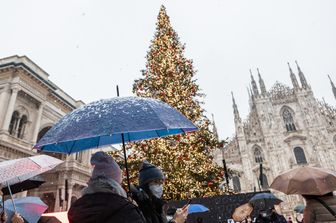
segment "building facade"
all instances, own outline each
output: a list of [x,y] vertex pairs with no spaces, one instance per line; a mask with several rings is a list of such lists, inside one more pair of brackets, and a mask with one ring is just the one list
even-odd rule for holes
[[[246,121],[242,121],[234,98],[232,94],[235,129],[235,135],[230,139],[229,143],[225,146],[223,151],[219,151],[216,155],[217,162],[221,164],[224,156],[228,167],[236,173],[232,176],[231,181],[232,187],[237,191],[246,192],[250,191],[267,189],[274,178],[282,172],[299,166],[306,165],[336,170],[336,109],[326,103],[315,98],[312,90],[299,66],[297,65],[299,81],[289,65],[289,73],[292,84],[291,88],[277,81],[272,88],[267,90],[263,80],[258,69],[259,83],[259,88],[251,73],[251,86],[249,90],[249,101],[250,111]],[[283,208],[283,212],[290,212],[292,207],[302,201],[300,196],[287,196],[277,193],[285,202]],[[336,89],[330,78],[333,92],[336,98]]]
[[[82,101],[76,101],[48,79],[49,75],[26,56],[12,56],[6,58],[0,59],[0,161],[25,157],[39,154],[40,152],[32,149],[34,145],[52,126],[56,122],[67,113],[84,104]],[[47,203],[49,207],[48,211],[57,211],[66,210],[71,205],[68,205],[80,196],[80,191],[85,187],[90,175],[90,169],[89,160],[91,155],[91,151],[86,151],[79,153],[70,155],[56,154],[48,154],[64,160],[65,162],[53,170],[41,175],[46,182],[39,188],[27,192],[30,195],[39,196]]]

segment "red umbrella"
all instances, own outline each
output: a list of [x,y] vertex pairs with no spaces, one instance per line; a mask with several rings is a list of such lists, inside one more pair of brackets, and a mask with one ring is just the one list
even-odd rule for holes
[[28,179],[47,171],[52,169],[58,165],[63,162],[63,161],[53,157],[46,155],[38,155],[36,156],[28,157],[0,162],[0,184],[3,186],[11,185],[22,182]]
[[14,201],[12,197],[12,193],[10,189],[10,185],[16,184],[24,181],[30,178],[52,169],[58,165],[63,162],[63,161],[47,155],[39,155],[35,156],[0,162],[0,187],[7,186],[9,191],[15,212],[16,212],[16,207]]

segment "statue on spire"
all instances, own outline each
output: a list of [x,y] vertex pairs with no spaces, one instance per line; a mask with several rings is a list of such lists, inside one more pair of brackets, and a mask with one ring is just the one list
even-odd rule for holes
[[259,93],[257,85],[252,74],[252,72],[250,68],[251,81],[253,93],[255,96],[259,95]]
[[299,74],[299,76],[302,88],[306,89],[310,87],[308,85],[306,79],[297,62],[296,60],[295,63],[296,63]]
[[299,89],[299,85],[295,75],[292,70],[290,66],[289,62],[287,62],[289,68],[290,74],[290,76],[294,89]]
[[257,70],[259,79],[259,83],[261,91],[262,96],[263,95],[266,95],[267,91],[266,90],[265,84],[261,76],[258,67]]
[[233,95],[233,92],[231,92],[232,98],[233,108],[234,114],[234,118],[235,122],[238,121],[240,122],[241,120],[237,106]]
[[336,100],[336,88],[330,76],[328,74],[328,77],[330,81],[332,88],[333,93]]

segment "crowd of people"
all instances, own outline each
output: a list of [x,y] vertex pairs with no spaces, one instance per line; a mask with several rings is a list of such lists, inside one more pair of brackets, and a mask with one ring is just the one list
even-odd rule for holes
[[137,223],[185,223],[188,213],[188,206],[177,209],[172,219],[168,221],[166,217],[167,203],[162,199],[164,176],[161,170],[148,162],[144,162],[139,172],[139,186],[132,186],[132,196],[128,197],[121,185],[122,179],[122,171],[118,165],[112,157],[103,152],[96,152],[91,158],[91,163],[94,167],[88,186],[83,192],[83,196],[73,203],[68,213],[69,222],[72,223],[113,223],[128,223],[132,222]]
[[[73,203],[68,213],[69,223],[86,223],[103,222],[108,223],[113,222],[124,223],[128,222],[141,223],[185,223],[188,215],[188,205],[178,209],[170,220],[167,219],[167,202],[162,199],[164,182],[165,178],[162,170],[152,164],[145,161],[139,171],[139,186],[131,185],[131,196],[127,196],[127,194],[121,185],[122,179],[122,172],[120,168],[113,158],[104,152],[97,152],[91,156],[91,163],[94,167],[88,186],[83,192],[83,196]],[[306,201],[306,205],[303,215],[303,219],[294,218],[294,222],[303,223],[318,223],[323,222],[336,223],[336,199],[332,192],[321,196],[303,195]],[[292,218],[285,219],[285,217],[277,213],[273,206],[272,208],[261,210],[255,219],[246,219],[245,222],[269,223],[282,223],[293,222]]]

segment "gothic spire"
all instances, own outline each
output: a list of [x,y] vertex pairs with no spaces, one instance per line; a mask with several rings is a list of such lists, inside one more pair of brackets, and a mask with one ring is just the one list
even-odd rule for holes
[[259,95],[259,93],[257,85],[252,74],[252,72],[250,68],[251,81],[253,93],[255,96]]
[[218,140],[219,139],[218,134],[217,128],[215,124],[214,114],[210,114],[212,115],[212,121],[213,129],[213,133],[216,139]]
[[299,85],[295,75],[292,70],[290,66],[289,62],[287,62],[289,68],[290,74],[290,76],[294,89],[299,89]]
[[299,74],[299,76],[302,88],[306,89],[307,88],[309,87],[307,83],[306,79],[297,62],[296,60],[295,63],[296,63]]
[[333,93],[336,100],[336,88],[330,76],[328,74],[328,77],[330,81],[332,88]]
[[258,67],[257,70],[259,79],[259,83],[261,91],[261,94],[264,95],[266,94],[266,89],[265,84],[261,76]]
[[233,92],[231,92],[232,97],[233,109],[234,113],[234,117],[235,121],[241,121],[238,109],[233,95]]

